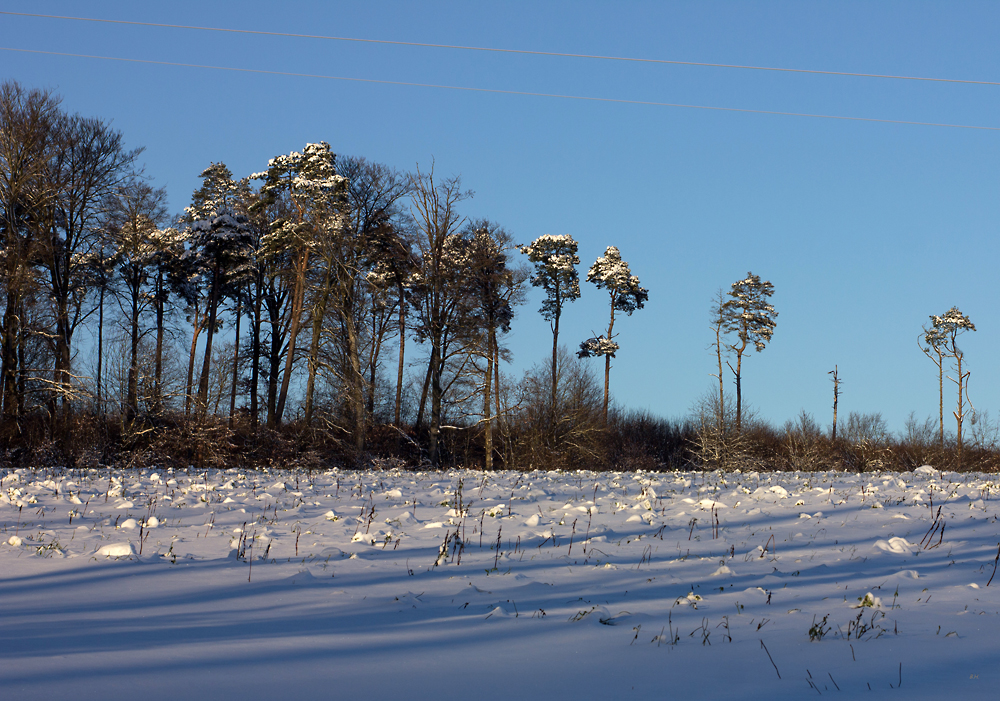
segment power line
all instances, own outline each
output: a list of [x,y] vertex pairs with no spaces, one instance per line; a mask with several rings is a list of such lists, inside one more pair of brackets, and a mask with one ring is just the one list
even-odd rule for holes
[[246,68],[116,57],[5,47],[0,47],[0,51],[4,51],[143,64],[218,70],[234,72],[378,84],[455,90],[459,91],[565,99],[585,101],[732,112],[864,122],[967,129],[991,131],[1000,131],[1000,127],[849,116],[701,105],[562,94],[425,83],[398,81]]
[[150,27],[181,29],[292,38],[298,38],[444,49],[543,56],[576,58],[643,63],[722,68],[792,73],[933,82],[1000,86],[1000,81],[991,81],[838,71],[688,61],[528,50],[387,40],[253,30],[94,18],[0,11],[4,15]]

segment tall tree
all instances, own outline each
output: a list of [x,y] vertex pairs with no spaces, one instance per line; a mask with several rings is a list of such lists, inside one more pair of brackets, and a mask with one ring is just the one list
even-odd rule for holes
[[[353,314],[360,309],[359,295],[363,290],[369,292],[372,321],[368,369],[368,414],[374,409],[375,382],[381,344],[389,328],[378,320],[391,310],[386,304],[386,294],[390,287],[396,292],[392,305],[397,310],[399,348],[395,414],[395,422],[398,427],[402,392],[402,373],[405,344],[406,311],[405,296],[407,278],[416,265],[405,214],[401,206],[403,199],[411,193],[411,178],[387,166],[355,157],[348,157],[341,160],[339,171],[348,181],[347,192],[349,210],[347,240],[354,243],[356,265],[355,276],[363,274],[366,284],[358,286],[350,298],[341,297],[342,302],[351,302]],[[347,367],[341,375],[354,371]],[[341,313],[342,325],[347,322]]]
[[609,246],[603,257],[598,258],[588,271],[587,281],[594,283],[597,288],[607,290],[610,298],[610,319],[606,335],[589,339],[581,343],[578,357],[605,356],[604,404],[603,411],[605,425],[608,419],[609,384],[611,361],[620,346],[613,340],[618,335],[614,333],[615,315],[616,311],[624,312],[630,316],[634,311],[643,307],[648,298],[648,290],[640,286],[638,278],[632,274],[628,263],[622,259],[619,250],[613,246]]
[[0,343],[0,377],[2,401],[0,412],[5,430],[10,430],[23,405],[23,393],[19,393],[19,374],[23,377],[24,363],[19,363],[26,338],[26,300],[39,283],[36,267],[44,240],[45,222],[42,214],[52,203],[57,194],[46,175],[57,146],[55,126],[60,117],[59,100],[47,91],[26,89],[16,82],[0,83],[0,253],[0,285],[5,302]]
[[938,347],[944,357],[948,357],[954,359],[957,378],[949,378],[956,383],[958,392],[957,407],[953,414],[957,422],[956,443],[959,465],[961,466],[963,454],[963,424],[965,416],[965,405],[968,395],[968,380],[970,375],[970,371],[963,371],[964,352],[957,345],[958,336],[968,331],[976,331],[975,327],[967,315],[962,314],[957,307],[952,307],[944,315],[931,315],[932,327],[939,339]]
[[729,365],[735,377],[736,387],[736,431],[742,431],[742,359],[748,347],[752,343],[757,353],[761,352],[772,337],[776,325],[775,318],[779,315],[767,300],[773,294],[774,286],[768,281],[761,281],[759,276],[748,272],[746,278],[733,283],[723,306],[725,320],[724,327],[727,332],[736,333],[737,341],[727,346],[736,356],[736,368]]
[[214,335],[218,322],[218,310],[221,300],[234,295],[237,286],[248,273],[250,240],[250,233],[246,217],[235,213],[227,208],[219,208],[206,218],[197,220],[192,224],[189,251],[196,260],[194,265],[201,270],[206,281],[206,338],[203,365],[199,383],[197,407],[200,416],[204,417],[207,410],[209,378]]
[[75,331],[85,317],[84,300],[90,280],[89,253],[100,244],[100,217],[105,199],[129,175],[129,170],[142,149],[125,150],[121,134],[100,120],[74,115],[60,119],[55,127],[55,149],[47,171],[49,186],[56,195],[50,199],[46,218],[47,230],[43,256],[55,324],[53,343],[55,357],[53,379],[53,405],[57,397],[61,400],[64,422],[70,409],[69,399],[74,394],[71,381],[72,342]]
[[498,334],[509,332],[514,315],[512,302],[517,295],[526,277],[510,267],[508,251],[513,247],[511,235],[498,225],[488,220],[479,220],[469,224],[464,235],[469,243],[469,280],[468,289],[472,297],[471,314],[478,323],[480,334],[479,355],[486,360],[482,384],[485,468],[490,471],[493,466],[493,439],[494,413],[492,409],[493,394],[500,390],[494,383],[494,376],[500,357]]
[[336,173],[335,156],[326,142],[307,144],[302,152],[294,152],[271,159],[267,171],[255,174],[252,178],[263,180],[261,207],[281,196],[286,196],[291,206],[291,217],[272,222],[272,228],[262,243],[266,256],[289,257],[291,265],[287,273],[292,282],[291,304],[285,367],[274,413],[269,416],[269,425],[280,425],[286,403],[295,356],[295,347],[303,316],[310,254],[315,247],[321,232],[336,229],[343,225],[345,179]]
[[447,363],[454,349],[452,345],[462,337],[467,316],[467,296],[464,287],[464,268],[461,259],[465,254],[464,245],[458,233],[464,222],[457,209],[459,202],[472,196],[472,192],[462,190],[460,177],[455,176],[439,182],[435,180],[433,170],[422,174],[418,168],[411,181],[417,233],[416,244],[420,252],[420,268],[412,277],[412,295],[410,299],[416,315],[415,331],[417,340],[430,344],[426,384],[430,387],[431,403],[428,449],[430,463],[437,465],[440,458],[440,435],[443,401],[447,387],[444,380]]
[[139,344],[144,332],[141,326],[141,318],[151,305],[150,283],[154,273],[154,265],[158,253],[165,246],[164,239],[169,237],[158,227],[166,218],[165,190],[153,188],[144,178],[136,177],[117,188],[107,203],[109,221],[107,227],[114,246],[118,278],[115,288],[115,296],[128,330],[128,363],[124,417],[128,424],[138,416]]
[[575,266],[581,262],[577,254],[578,244],[570,235],[544,235],[534,240],[530,245],[520,247],[521,252],[528,255],[528,260],[536,266],[530,283],[535,287],[541,287],[545,293],[546,297],[539,311],[550,324],[553,336],[551,375],[550,420],[553,424],[557,403],[558,367],[558,341],[560,320],[564,305],[574,301],[580,297],[579,277]]

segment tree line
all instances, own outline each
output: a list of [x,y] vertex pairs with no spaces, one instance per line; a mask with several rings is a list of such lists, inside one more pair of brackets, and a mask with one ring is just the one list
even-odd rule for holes
[[[432,170],[407,173],[358,157],[337,157],[324,141],[272,158],[261,171],[236,178],[224,163],[211,163],[201,173],[202,184],[180,216],[169,215],[166,194],[139,165],[142,148],[126,149],[123,135],[103,120],[66,113],[54,94],[9,82],[0,86],[0,285],[4,294],[0,343],[0,437],[8,447],[40,435],[59,445],[92,419],[126,445],[138,445],[168,425],[246,427],[247,432],[278,431],[291,424],[356,457],[367,453],[369,432],[389,428],[433,465],[441,463],[445,431],[477,433],[487,467],[503,452],[493,440],[501,422],[508,423],[526,406],[524,391],[501,372],[515,307],[524,301],[529,274],[512,236],[494,221],[467,219],[458,208],[471,194],[457,177],[441,178]],[[547,290],[543,315],[555,320],[548,435],[554,441],[558,384],[558,318],[564,303],[579,296],[575,240],[547,236],[519,249],[536,268],[532,283]],[[614,247],[591,268],[590,280],[610,294],[611,319],[606,336],[584,342],[580,355],[607,355],[603,413],[607,418],[615,313],[640,309],[648,296]],[[92,354],[81,353],[79,331],[87,327],[94,336]],[[419,366],[416,382],[407,383],[407,367]],[[423,349],[413,360],[408,339]]]
[[[208,163],[183,213],[168,212],[166,193],[140,165],[141,148],[127,148],[122,134],[104,120],[67,113],[55,94],[10,82],[0,85],[0,441],[7,458],[102,462],[143,457],[189,464],[334,460],[347,465],[371,460],[516,467],[736,465],[775,459],[774,445],[795,443],[788,425],[783,439],[749,412],[741,390],[745,355],[766,348],[777,326],[772,284],[751,273],[718,294],[711,310],[718,387],[680,424],[616,409],[610,399],[611,362],[620,347],[617,320],[645,307],[649,294],[613,245],[589,267],[586,280],[608,297],[608,327],[570,352],[560,340],[560,321],[567,306],[581,296],[578,245],[571,235],[544,235],[523,246],[496,221],[466,218],[460,208],[472,195],[457,176],[440,178],[433,169],[405,172],[359,157],[337,156],[324,141],[272,158],[261,171],[236,177],[224,163]],[[517,378],[502,371],[511,355],[504,342],[530,285],[544,293],[540,313],[552,327],[552,356]],[[955,338],[972,324],[955,308],[925,329],[921,347],[938,366],[942,396],[939,438],[944,448],[943,381],[946,359],[958,362],[958,448],[961,453],[967,375]],[[603,387],[586,359],[604,357]],[[725,378],[732,376],[736,397],[727,397]]]

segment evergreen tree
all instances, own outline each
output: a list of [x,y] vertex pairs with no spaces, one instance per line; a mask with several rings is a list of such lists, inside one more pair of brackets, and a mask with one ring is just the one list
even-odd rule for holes
[[235,213],[226,207],[221,207],[206,218],[194,221],[191,227],[188,255],[191,259],[191,267],[198,270],[206,283],[206,339],[203,364],[198,388],[197,405],[199,415],[204,417],[207,408],[209,376],[214,335],[218,324],[218,308],[221,300],[235,295],[236,287],[249,272],[250,232],[246,217]]
[[265,256],[289,259],[290,267],[286,272],[291,281],[291,301],[285,367],[275,409],[268,420],[272,427],[280,424],[285,408],[295,356],[296,343],[303,317],[310,255],[324,231],[343,226],[345,179],[336,173],[335,156],[326,142],[306,144],[303,152],[294,152],[271,159],[267,171],[255,174],[251,178],[263,180],[259,206],[266,206],[279,197],[287,197],[290,206],[290,216],[272,222],[270,231],[261,243]]
[[580,343],[579,357],[605,356],[604,405],[603,409],[605,425],[608,418],[609,384],[611,361],[620,346],[613,340],[618,335],[614,333],[615,315],[616,311],[624,312],[630,316],[634,311],[643,307],[648,298],[648,290],[640,286],[638,278],[631,273],[628,263],[622,259],[619,250],[613,246],[609,246],[603,257],[598,258],[588,271],[587,281],[594,283],[597,288],[607,290],[610,298],[610,319],[606,335],[592,338]]
[[509,249],[513,238],[503,228],[487,220],[470,223],[464,235],[469,245],[469,291],[472,298],[470,312],[479,327],[479,356],[486,360],[482,382],[485,468],[490,471],[493,466],[493,438],[494,418],[498,418],[499,412],[494,413],[491,400],[500,387],[493,377],[498,373],[500,354],[498,334],[509,332],[514,315],[513,307],[525,277],[509,266]]
[[742,364],[743,356],[749,345],[753,344],[756,352],[761,352],[772,337],[776,325],[775,318],[778,314],[767,300],[773,294],[774,286],[768,281],[761,281],[760,277],[748,272],[747,277],[732,284],[728,294],[729,298],[722,305],[725,332],[736,333],[737,342],[728,345],[729,349],[736,354],[737,361],[736,368],[730,367],[735,376],[736,384],[736,429],[738,433],[742,428]]
[[957,407],[953,414],[957,423],[956,443],[959,465],[961,467],[963,448],[963,424],[965,416],[965,403],[967,399],[969,371],[963,371],[964,352],[957,345],[957,337],[967,331],[976,331],[975,324],[956,307],[952,307],[944,315],[931,315],[932,329],[927,333],[934,336],[927,341],[938,354],[939,359],[949,357],[954,360],[958,378],[949,378],[956,383],[958,392]]
[[553,336],[551,371],[551,385],[550,420],[554,425],[554,414],[557,402],[558,366],[558,347],[559,325],[563,307],[567,303],[572,302],[580,297],[579,277],[575,266],[579,264],[580,260],[577,254],[578,244],[570,235],[542,235],[529,245],[520,247],[521,252],[527,255],[530,262],[535,265],[535,274],[531,279],[532,286],[543,288],[546,297],[539,311],[545,319],[549,321]]

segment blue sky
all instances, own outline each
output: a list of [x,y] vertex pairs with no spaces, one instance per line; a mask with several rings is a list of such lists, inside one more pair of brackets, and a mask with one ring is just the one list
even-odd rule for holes
[[[238,177],[263,169],[269,158],[324,139],[339,153],[363,156],[405,170],[435,162],[438,175],[459,174],[477,196],[463,206],[464,214],[496,220],[525,243],[544,233],[570,233],[580,242],[581,276],[607,245],[617,245],[651,295],[646,308],[616,324],[621,350],[612,370],[612,391],[620,404],[678,419],[712,385],[708,307],[715,292],[751,271],[774,282],[778,323],[772,344],[745,363],[744,396],[765,417],[778,424],[805,409],[828,424],[832,397],[828,372],[837,363],[844,383],[840,411],[880,411],[896,430],[912,410],[921,418],[937,413],[936,368],[917,349],[921,325],[956,304],[979,328],[963,338],[975,407],[999,412],[1000,374],[994,349],[1000,341],[996,280],[1000,131],[847,121],[485,93],[188,68],[2,51],[0,78],[54,90],[69,111],[111,119],[132,146],[145,146],[144,165],[180,211],[210,161],[224,161]],[[511,2],[229,3],[7,2],[0,10],[400,41],[989,81],[1000,81],[996,42],[1000,5],[990,3]],[[1000,87],[509,54],[182,30],[0,15],[2,47],[372,79],[699,105],[1000,127]],[[509,338],[516,372],[544,359],[552,339],[537,311],[541,298],[533,291]],[[562,337],[572,347],[606,325],[606,297],[585,283],[582,297],[564,315]]]

